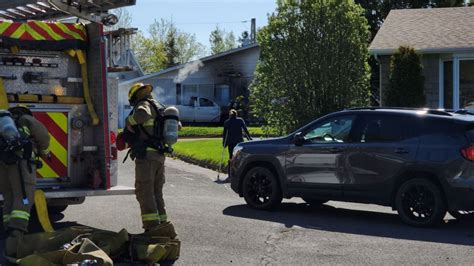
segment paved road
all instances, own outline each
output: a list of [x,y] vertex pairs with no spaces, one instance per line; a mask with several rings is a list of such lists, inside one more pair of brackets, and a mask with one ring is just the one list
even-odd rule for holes
[[[217,173],[175,160],[167,160],[165,192],[167,207],[183,244],[181,257],[177,264],[185,265],[194,264],[214,265],[243,264],[352,264],[473,264],[474,226],[467,222],[457,222],[449,217],[443,226],[433,229],[419,229],[405,226],[390,209],[373,205],[351,204],[332,201],[320,208],[313,208],[298,200],[285,201],[279,210],[274,212],[265,212],[248,209],[244,204],[243,199],[238,198],[227,185],[217,184],[213,181]],[[126,229],[133,233],[141,232],[138,205],[134,196],[88,198],[83,205],[72,206],[66,210],[63,217],[58,217],[57,226],[77,223],[112,230]],[[133,185],[133,166],[130,162],[121,167],[121,185]]]

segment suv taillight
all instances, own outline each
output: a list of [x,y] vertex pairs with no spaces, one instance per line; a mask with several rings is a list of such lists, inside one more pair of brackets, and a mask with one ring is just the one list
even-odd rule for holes
[[461,148],[461,152],[463,156],[463,157],[471,161],[474,161],[474,145],[469,145],[471,146],[466,147],[462,149]]

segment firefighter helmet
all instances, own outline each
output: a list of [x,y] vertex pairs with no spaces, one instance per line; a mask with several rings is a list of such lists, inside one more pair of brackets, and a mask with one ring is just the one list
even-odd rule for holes
[[32,115],[32,113],[28,106],[23,104],[19,104],[15,106],[8,109],[13,116],[20,116],[25,114]]
[[130,89],[128,96],[129,102],[135,102],[138,92],[144,90],[145,95],[150,95],[153,90],[153,86],[149,84],[137,83],[135,83]]

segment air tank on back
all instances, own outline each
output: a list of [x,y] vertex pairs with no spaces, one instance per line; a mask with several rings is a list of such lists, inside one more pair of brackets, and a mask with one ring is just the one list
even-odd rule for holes
[[172,107],[167,107],[164,111],[164,122],[163,135],[164,143],[170,146],[176,143],[178,139],[179,121],[179,111],[176,107],[170,106]]
[[19,132],[13,119],[10,112],[6,110],[0,110],[0,136],[3,140],[7,142],[11,142],[17,140],[20,136]]

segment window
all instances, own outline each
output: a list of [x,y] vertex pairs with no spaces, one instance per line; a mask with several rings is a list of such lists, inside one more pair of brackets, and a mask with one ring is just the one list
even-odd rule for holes
[[199,105],[202,107],[212,107],[214,106],[213,102],[205,98],[200,98],[199,101]]
[[194,105],[194,100],[198,95],[198,86],[196,85],[182,85],[182,101],[183,105],[192,106]]
[[329,120],[320,124],[313,129],[308,132],[304,137],[307,142],[314,143],[340,143],[349,142],[349,137],[355,116],[344,116],[342,117],[332,118]]
[[409,132],[414,128],[407,125],[411,120],[406,117],[401,116],[389,115],[371,115],[365,117],[361,119],[361,127],[360,136],[358,139],[359,141],[364,143],[383,142],[395,142],[403,140],[412,134]]
[[182,84],[181,87],[181,100],[182,104],[186,105],[190,105],[190,99],[193,97],[202,97],[207,98],[213,100],[214,98],[214,85],[208,84]]

